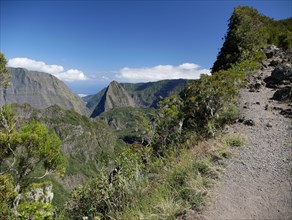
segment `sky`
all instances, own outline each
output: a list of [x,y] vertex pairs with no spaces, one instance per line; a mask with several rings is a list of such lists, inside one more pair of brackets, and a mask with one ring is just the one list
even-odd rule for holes
[[231,0],[204,0],[200,1],[194,0],[118,0],[99,1],[95,0],[61,0],[41,0],[35,1],[17,0],[0,0],[0,49],[8,61],[8,66],[26,68],[32,70],[50,73],[62,80],[77,94],[94,94],[106,86],[113,80],[120,82],[144,82],[178,78],[198,78],[200,74],[209,73],[223,42],[223,38],[227,30],[228,20],[236,6],[241,5],[254,7],[262,14],[277,20],[292,17],[292,0],[251,0],[247,1]]

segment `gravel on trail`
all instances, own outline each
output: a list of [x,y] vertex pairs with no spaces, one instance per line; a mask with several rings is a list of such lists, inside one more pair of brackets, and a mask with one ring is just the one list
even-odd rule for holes
[[276,90],[272,88],[264,87],[263,78],[270,76],[274,68],[269,66],[258,72],[256,78],[262,82],[260,88],[253,89],[247,88],[240,90],[239,105],[241,116],[246,121],[251,121],[254,123],[237,123],[232,126],[236,132],[245,137],[246,144],[242,150],[238,150],[238,155],[227,161],[227,165],[222,178],[214,190],[212,200],[200,217],[200,219],[211,220],[223,220],[230,219],[234,220],[245,219],[255,219],[292,220],[292,142],[291,131],[292,131],[291,118],[280,114],[281,111],[291,111],[291,102],[282,103],[271,99]]

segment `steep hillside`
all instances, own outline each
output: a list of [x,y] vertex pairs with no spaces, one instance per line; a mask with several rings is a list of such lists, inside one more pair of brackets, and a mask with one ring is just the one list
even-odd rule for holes
[[112,81],[107,88],[101,99],[94,110],[93,111],[90,117],[95,117],[99,115],[103,112],[119,107],[125,107],[129,106],[132,107],[136,106],[134,101],[120,84],[115,81]]
[[142,119],[143,117],[147,117],[151,118],[155,113],[155,109],[153,108],[148,108],[128,107],[119,107],[110,110],[99,115],[98,119],[99,118],[104,121],[111,127],[116,130],[116,134],[127,143],[132,143],[139,140],[139,132],[141,132],[138,128],[142,123]]
[[97,119],[90,119],[75,112],[70,110],[65,110],[56,105],[51,106],[45,109],[39,110],[32,108],[29,104],[23,105],[13,105],[16,110],[20,122],[30,121],[34,119],[41,122],[45,123],[47,127],[54,130],[62,142],[62,150],[69,162],[67,172],[63,178],[52,179],[56,183],[54,202],[60,205],[65,201],[64,195],[79,184],[84,183],[87,179],[95,176],[97,172],[114,152],[115,148],[117,145],[117,138],[110,127],[102,121]]
[[[178,80],[164,80],[155,82],[141,83],[120,83],[121,85],[135,101],[136,106],[143,107],[157,107],[158,101],[166,97],[179,94],[183,89],[186,84],[192,80],[176,79]],[[106,90],[107,89],[103,89],[97,94],[84,97],[83,99],[86,103],[86,105],[89,109],[93,110],[97,105],[100,101]]]
[[71,109],[79,113],[84,115],[88,115],[88,111],[83,101],[75,94],[60,80],[50,74],[31,71],[21,68],[8,68],[8,71],[11,76],[9,80],[10,84],[6,90],[0,92],[0,106],[9,103],[28,103],[33,107],[39,109],[43,109],[56,104],[60,106],[65,109]]
[[284,20],[276,21],[268,17],[261,15],[256,9],[243,6],[235,8],[235,9],[229,21],[229,28],[225,37],[225,41],[212,68],[213,73],[223,69],[225,70],[231,67],[235,64],[247,60],[254,60],[259,61],[265,58],[265,56],[261,50],[271,44],[281,47],[285,49],[292,48],[292,17]]
[[107,89],[107,87],[103,89],[96,94],[92,95],[87,95],[89,96],[82,97],[82,100],[86,103],[86,107],[90,109],[92,111],[93,111],[103,96],[105,92]]

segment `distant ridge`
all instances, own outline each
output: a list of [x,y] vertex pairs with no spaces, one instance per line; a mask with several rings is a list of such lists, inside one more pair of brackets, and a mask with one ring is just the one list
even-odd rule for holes
[[[157,107],[157,103],[162,99],[169,96],[174,95],[178,95],[182,91],[184,87],[187,83],[193,80],[178,79],[173,80],[163,80],[155,82],[139,83],[119,83],[132,99],[134,102],[136,107]],[[86,105],[92,112],[97,108],[108,88],[106,88],[101,90],[101,91],[94,95],[90,95],[82,98],[86,103]],[[91,116],[94,117],[96,116]]]
[[84,115],[88,115],[88,111],[84,103],[80,97],[76,94],[71,91],[63,82],[52,75],[47,73],[43,73],[34,71],[30,71],[22,68],[8,68],[8,73],[12,76],[9,80],[10,84],[6,90],[0,90],[0,106],[10,103],[14,103],[21,104],[28,103],[33,107],[39,109],[43,109],[56,104],[65,109],[73,110],[79,113]]

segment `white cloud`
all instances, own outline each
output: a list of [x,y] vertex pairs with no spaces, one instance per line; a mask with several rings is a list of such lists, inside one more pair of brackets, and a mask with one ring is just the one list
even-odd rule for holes
[[79,97],[83,97],[88,96],[88,94],[78,94]]
[[27,58],[13,58],[8,60],[7,66],[18,68],[16,67],[25,68],[29,70],[44,72],[51,74],[62,80],[71,82],[77,80],[86,80],[90,79],[81,71],[76,69],[70,69],[66,71],[65,72],[63,66],[57,65],[49,65],[41,61],[38,61]]
[[103,76],[100,78],[104,81],[108,81],[110,78],[106,76]]
[[177,79],[181,78],[186,79],[197,79],[199,78],[201,74],[210,74],[210,70],[208,69],[202,69],[199,65],[192,63],[184,63],[182,64],[177,66],[167,65],[160,65],[152,67],[142,68],[128,68],[126,67],[120,70],[118,74],[116,76],[120,81],[133,82],[141,82],[156,81],[166,79]]
[[88,78],[82,71],[75,69],[70,69],[70,70],[60,73],[54,74],[56,77],[62,80],[71,82],[77,80],[88,80]]

